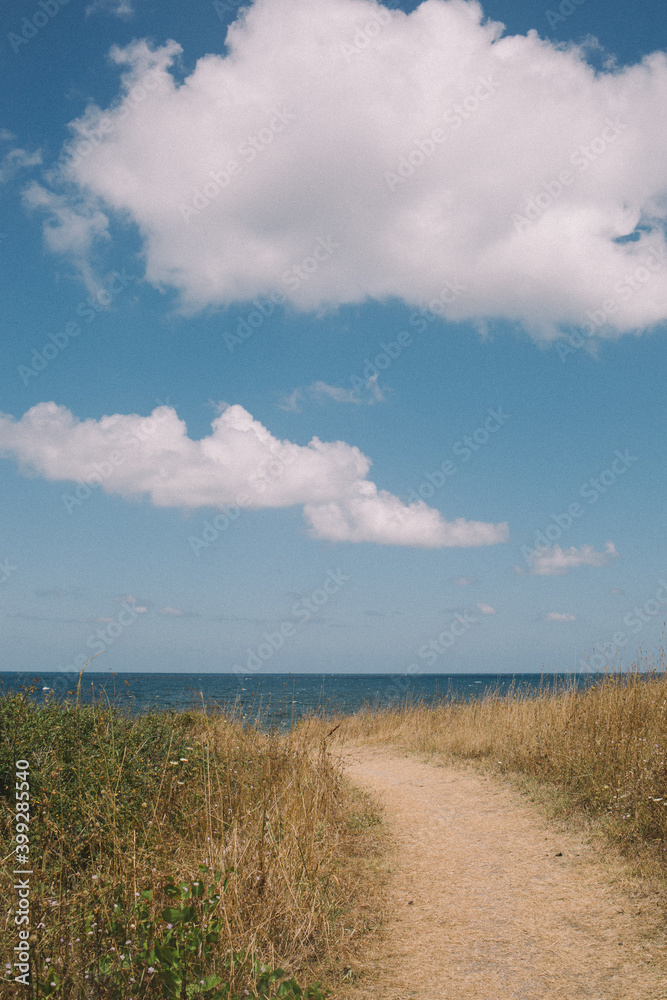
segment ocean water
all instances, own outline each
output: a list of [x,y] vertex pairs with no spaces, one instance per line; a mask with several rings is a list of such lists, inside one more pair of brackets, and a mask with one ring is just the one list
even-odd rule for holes
[[[111,703],[134,714],[156,708],[178,711],[193,709],[211,712],[232,710],[247,722],[256,722],[263,726],[284,728],[312,712],[353,713],[364,707],[386,707],[407,701],[433,703],[444,698],[470,699],[496,692],[502,696],[513,690],[526,693],[542,688],[559,689],[569,685],[588,687],[600,676],[593,674],[431,674],[427,675],[335,674],[286,674],[266,673],[249,675],[168,673],[97,673],[83,674],[80,693],[81,703]],[[53,698],[71,701],[76,697],[78,675],[61,673],[20,673],[0,672],[0,694],[22,689],[38,702]]]

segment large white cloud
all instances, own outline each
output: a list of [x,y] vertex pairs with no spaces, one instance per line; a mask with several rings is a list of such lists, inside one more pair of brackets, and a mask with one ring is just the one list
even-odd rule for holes
[[118,414],[80,421],[66,408],[47,401],[28,410],[20,420],[0,414],[0,454],[17,457],[25,471],[35,471],[47,479],[100,485],[107,492],[130,499],[146,496],[157,506],[188,508],[233,506],[252,509],[302,505],[312,537],[336,541],[363,542],[430,548],[485,545],[508,541],[507,524],[491,524],[459,519],[447,523],[438,511],[421,502],[407,505],[366,478],[372,461],[357,448],[343,442],[323,442],[314,437],[306,447],[277,439],[240,405],[226,406],[212,423],[212,434],[197,441],[188,437],[186,425],[169,406],[160,406],[148,417]]
[[[667,200],[667,58],[658,52],[634,67],[595,72],[581,48],[557,46],[536,35],[503,37],[501,24],[484,21],[480,5],[462,0],[428,0],[408,15],[365,0],[256,0],[227,31],[227,53],[206,55],[181,84],[169,69],[181,49],[174,41],[154,51],[143,41],[111,54],[124,71],[120,98],[104,112],[93,106],[73,125],[75,136],[58,175],[68,183],[83,224],[63,214],[50,227],[51,246],[56,246],[54,225],[88,230],[97,210],[133,222],[141,232],[148,281],[179,290],[184,309],[195,310],[281,291],[299,309],[396,296],[421,306],[444,293],[443,314],[452,319],[502,317],[521,322],[538,338],[551,338],[568,323],[608,337],[656,324],[667,318],[667,255],[663,229]],[[637,241],[618,243],[616,239],[637,232]],[[211,48],[222,51],[222,31]]]

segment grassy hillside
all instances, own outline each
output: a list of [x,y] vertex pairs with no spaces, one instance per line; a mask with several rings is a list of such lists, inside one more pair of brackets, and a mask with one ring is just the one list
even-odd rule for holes
[[[344,964],[350,937],[366,918],[353,907],[365,869],[373,818],[365,801],[346,786],[320,735],[306,727],[281,736],[244,727],[230,718],[155,712],[133,719],[106,706],[36,705],[22,695],[0,699],[0,801],[3,844],[15,846],[14,807],[16,760],[29,761],[31,988],[0,986],[25,996],[69,998],[222,997],[268,995],[320,997],[314,978],[322,974],[335,979]],[[17,901],[10,877],[2,879],[2,963],[11,963],[19,929],[14,923]],[[7,873],[15,866],[11,858],[3,863]]]

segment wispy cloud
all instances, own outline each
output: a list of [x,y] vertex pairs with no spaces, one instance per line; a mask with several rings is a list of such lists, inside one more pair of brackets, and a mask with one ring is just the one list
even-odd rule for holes
[[378,375],[373,375],[368,380],[363,388],[350,389],[329,385],[322,381],[317,381],[310,386],[308,390],[314,398],[328,398],[341,403],[349,403],[357,405],[371,405],[385,400],[385,395],[378,383]]
[[566,550],[557,545],[535,549],[529,557],[530,567],[528,571],[517,565],[514,570],[520,574],[547,576],[556,575],[565,575],[572,569],[581,566],[603,567],[609,564],[613,558],[617,558],[618,554],[613,542],[608,541],[604,551],[600,552],[595,551],[592,545],[585,545],[578,549],[574,546]]
[[281,409],[288,412],[300,412],[300,404],[304,398],[302,390],[298,389],[293,389],[289,395],[285,396],[278,402],[277,406]]
[[[42,155],[40,150],[29,152],[21,148],[14,148],[4,155],[0,161],[0,184],[6,183],[22,170],[42,164]],[[12,133],[4,133],[9,137]],[[0,138],[4,138],[1,134]]]
[[158,614],[168,617],[183,618],[197,618],[202,616],[199,613],[195,612],[187,612],[169,605],[166,605],[158,610]]
[[114,602],[121,604],[125,603],[131,606],[137,614],[144,614],[148,613],[148,602],[137,599],[134,594],[125,594],[123,595],[119,595],[114,598]]
[[545,620],[559,622],[573,622],[577,620],[576,616],[570,613],[549,612],[544,615]]
[[85,14],[86,18],[99,13],[105,13],[119,18],[126,21],[130,20],[135,15],[135,9],[133,0],[94,0],[85,8]]
[[72,198],[57,193],[34,181],[23,191],[23,201],[27,208],[46,212],[49,217],[44,227],[44,238],[49,249],[54,253],[67,256],[77,267],[89,291],[98,292],[101,286],[99,277],[91,258],[93,246],[100,240],[109,241],[109,218],[96,204],[86,197]]
[[299,412],[301,408],[300,404],[308,397],[319,402],[330,400],[337,403],[359,405],[373,405],[385,399],[385,393],[379,385],[377,375],[372,375],[362,388],[347,388],[328,384],[323,381],[316,381],[304,389],[295,388],[277,404],[281,409],[291,412]]
[[472,585],[477,582],[477,578],[468,576],[460,576],[453,579],[452,582],[455,585],[461,587],[467,587]]
[[488,615],[493,615],[497,613],[496,609],[490,605],[482,602],[478,602],[477,607],[481,613]]

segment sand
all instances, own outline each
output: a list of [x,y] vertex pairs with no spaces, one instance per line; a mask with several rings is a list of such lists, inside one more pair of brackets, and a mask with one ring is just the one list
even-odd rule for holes
[[386,918],[363,976],[336,995],[349,1000],[403,1000],[408,997],[441,1000],[655,1000],[667,997],[667,926],[656,900],[627,874],[627,866],[610,850],[545,818],[541,810],[500,776],[482,775],[468,766],[438,765],[401,752],[354,748],[344,753],[347,773],[356,785],[373,794],[383,807],[393,846],[389,852]]

